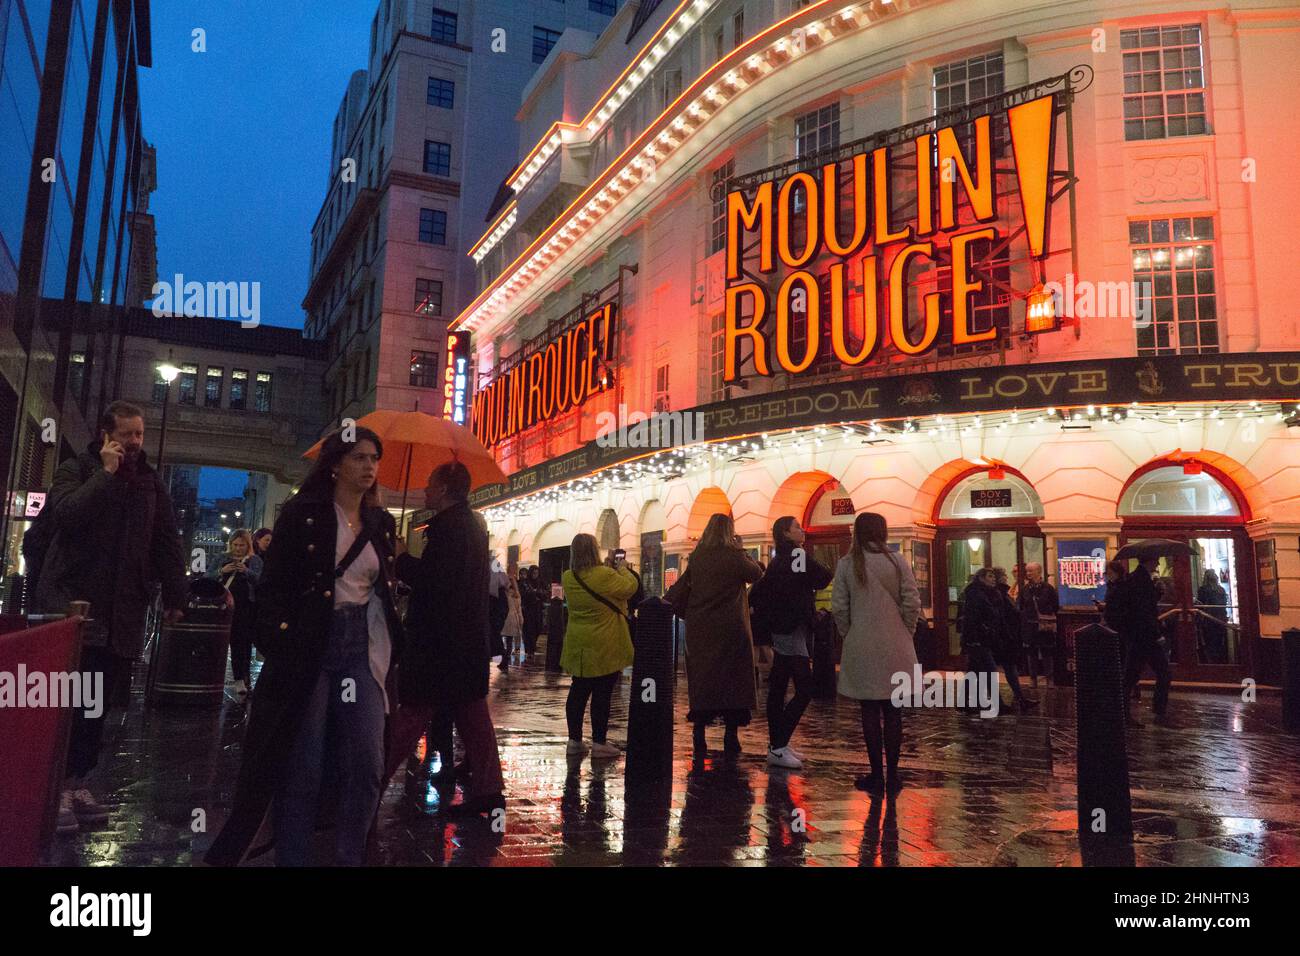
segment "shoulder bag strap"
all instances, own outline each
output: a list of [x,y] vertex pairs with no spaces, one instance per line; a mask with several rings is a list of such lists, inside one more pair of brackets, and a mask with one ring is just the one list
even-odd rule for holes
[[582,588],[586,591],[599,602],[612,610],[626,621],[629,621],[628,615],[626,614],[610,601],[590,588],[581,578],[577,571],[574,571],[574,576]]
[[370,541],[369,529],[363,520],[362,527],[352,544],[336,568],[335,573],[336,578],[341,578],[349,567],[355,560]]

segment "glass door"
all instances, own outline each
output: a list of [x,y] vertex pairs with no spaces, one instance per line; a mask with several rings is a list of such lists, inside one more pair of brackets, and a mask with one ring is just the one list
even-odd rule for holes
[[[963,595],[975,572],[983,568],[1003,568],[1014,590],[1025,581],[1024,568],[1027,563],[1045,564],[1045,538],[1035,531],[977,527],[969,529],[950,528],[942,532],[939,539],[943,548],[946,595],[938,594],[938,609],[945,611],[948,654],[955,658],[961,655],[960,634],[957,623],[961,615]],[[944,633],[936,619],[936,628],[940,634]]]

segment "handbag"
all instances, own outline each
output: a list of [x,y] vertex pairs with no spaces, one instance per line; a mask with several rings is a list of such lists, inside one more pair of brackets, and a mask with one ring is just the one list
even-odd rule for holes
[[1037,620],[1037,631],[1053,634],[1057,632],[1057,616],[1054,614],[1045,614],[1039,610],[1038,606],[1037,597],[1031,598],[1033,603]]
[[583,589],[599,602],[612,610],[630,624],[630,619],[628,615],[605,597],[597,593],[593,590],[584,582],[575,570],[573,575]]
[[691,592],[690,573],[689,567],[667,591],[664,598],[672,607],[674,614],[680,618],[684,618],[689,604]]

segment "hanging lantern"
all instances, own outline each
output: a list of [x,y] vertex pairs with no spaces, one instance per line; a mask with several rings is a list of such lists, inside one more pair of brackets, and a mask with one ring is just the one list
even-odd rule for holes
[[1054,331],[1058,328],[1058,320],[1055,297],[1053,293],[1045,289],[1043,283],[1038,283],[1028,294],[1026,301],[1025,333],[1032,334]]

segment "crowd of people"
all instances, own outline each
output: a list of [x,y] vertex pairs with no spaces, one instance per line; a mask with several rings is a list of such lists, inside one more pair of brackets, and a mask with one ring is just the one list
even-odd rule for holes
[[[492,660],[504,671],[533,657],[553,595],[537,568],[502,567],[489,551],[486,525],[468,504],[470,474],[454,460],[430,473],[424,494],[430,517],[419,557],[408,553],[375,483],[384,446],[376,433],[360,427],[347,440],[338,431],[325,438],[312,470],[270,529],[236,531],[213,575],[232,594],[231,665],[236,696],[251,700],[234,806],[206,857],[211,864],[237,864],[274,841],[277,865],[308,865],[318,819],[332,819],[334,863],[362,864],[385,785],[423,736],[440,766],[435,777],[444,814],[496,817],[507,800],[496,733],[487,698]],[[799,769],[806,758],[792,741],[813,694],[812,645],[825,619],[815,597],[831,585],[830,617],[841,640],[838,695],[858,702],[869,770],[855,784],[866,791],[899,790],[904,707],[891,701],[896,675],[914,672],[921,599],[911,568],[889,545],[886,520],[874,512],[855,517],[849,551],[830,569],[805,550],[805,533],[794,516],[780,517],[772,527],[771,559],[765,566],[748,553],[729,514],[713,515],[665,598],[684,623],[688,713],[697,759],[709,753],[708,727],[722,724],[724,758],[741,754],[740,732],[758,705],[759,663],[767,663],[767,762],[774,769]],[[143,412],[118,401],[106,410],[96,444],[59,467],[33,548],[36,610],[63,610],[73,598],[92,601],[81,668],[106,673],[111,704],[124,704],[144,637],[149,581],[159,581],[167,621],[182,617],[187,590],[177,529],[165,487],[145,458]],[[566,614],[559,665],[571,678],[565,709],[569,756],[611,761],[622,753],[610,737],[611,708],[620,676],[634,662],[637,609],[645,596],[640,577],[619,548],[602,557],[594,536],[575,535],[560,583]],[[1051,678],[1059,601],[1040,564],[1028,564],[1017,587],[1002,568],[980,568],[964,591],[959,626],[970,672],[994,675],[1001,668],[1019,712],[1039,704],[1023,687],[1019,669],[1026,660],[1032,687]],[[1109,562],[1103,620],[1122,638],[1125,688],[1133,688],[1147,665],[1155,672],[1154,713],[1165,714],[1170,671],[1152,557],[1129,573],[1125,562]],[[60,831],[102,822],[108,813],[85,785],[102,745],[104,718],[76,713],[59,816]],[[252,688],[253,650],[264,663]],[[1202,593],[1218,598],[1208,572]],[[464,759],[455,763],[454,737],[459,736]]]

